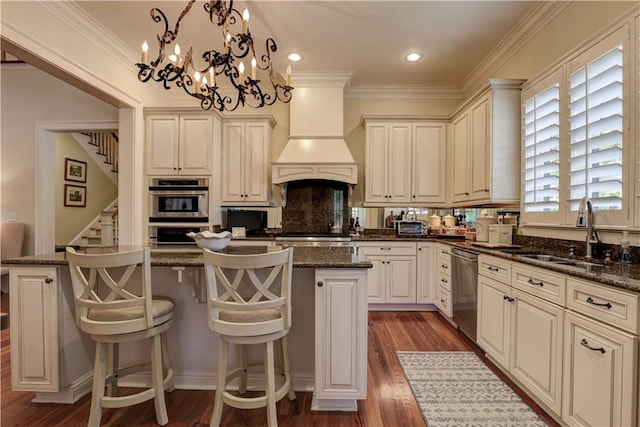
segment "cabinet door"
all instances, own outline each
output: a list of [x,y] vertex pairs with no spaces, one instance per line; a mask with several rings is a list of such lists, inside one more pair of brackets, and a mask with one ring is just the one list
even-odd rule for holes
[[60,304],[58,295],[57,272],[55,267],[30,267],[12,267],[10,271],[11,355],[11,373],[12,389],[16,391],[60,391],[59,373],[59,332],[58,311]]
[[155,115],[146,117],[146,147],[147,175],[178,175],[178,170],[179,148],[178,149],[179,133],[179,115]]
[[562,307],[549,303],[520,291],[513,290],[514,306],[512,324],[513,350],[511,355],[510,372],[524,384],[529,391],[533,393],[559,416],[561,411],[562,379],[562,339],[564,312]]
[[366,125],[366,149],[365,186],[365,202],[380,203],[388,201],[386,188],[387,143],[389,126],[385,123],[372,123]]
[[435,293],[436,285],[434,270],[434,252],[433,245],[429,243],[418,243],[417,248],[417,278],[417,294],[416,298],[418,303],[432,304],[436,302],[436,297]]
[[385,284],[386,276],[385,272],[386,262],[386,258],[383,256],[367,255],[373,266],[369,271],[367,291],[368,303],[385,303]]
[[246,123],[244,135],[244,186],[245,202],[264,203],[268,202],[269,174],[270,144],[269,145],[270,137],[269,135],[270,129],[269,125],[262,123]]
[[478,345],[481,347],[499,363],[503,366],[508,369],[510,360],[510,342],[511,318],[512,304],[510,303],[511,293],[510,287],[494,280],[482,276],[478,276],[478,314],[477,333]]
[[471,191],[470,198],[475,199],[485,198],[489,197],[490,187],[489,173],[491,168],[489,152],[490,146],[490,124],[489,97],[485,98],[473,106],[470,113],[471,123],[471,146],[470,148],[472,156],[470,161],[471,171]]
[[468,150],[469,146],[470,132],[469,113],[465,112],[454,120],[452,124],[453,157],[452,191],[453,201],[464,201],[468,200],[470,195],[469,182],[468,160],[469,156]]
[[315,359],[315,382],[314,399],[365,399],[367,395],[366,385],[367,375],[367,306],[366,301],[367,269],[354,269],[349,271],[343,269],[339,270],[316,270],[315,280],[316,284],[315,301],[315,334],[316,338]]
[[244,163],[245,165],[244,152],[244,143],[245,129],[243,123],[224,122],[223,127],[222,150],[222,175],[221,179],[222,185],[222,201],[227,203],[232,202],[244,202]]
[[585,317],[566,311],[565,323],[562,419],[569,425],[576,426],[637,426],[637,417],[638,393],[636,384],[638,372],[637,340],[634,336]]
[[412,190],[411,201],[423,203],[446,203],[446,123],[418,123],[413,125],[413,152],[412,157],[413,161]]
[[211,115],[204,115],[180,115],[180,121],[178,166],[179,174],[184,175],[211,175],[213,156],[212,152],[213,134],[213,119]]
[[387,172],[387,202],[400,203],[410,203],[411,181],[411,139],[412,135],[410,123],[391,123],[389,129],[388,155]]
[[415,264],[416,260],[416,256],[390,256],[385,260],[386,274],[386,298],[385,302],[390,303],[416,303],[416,268]]

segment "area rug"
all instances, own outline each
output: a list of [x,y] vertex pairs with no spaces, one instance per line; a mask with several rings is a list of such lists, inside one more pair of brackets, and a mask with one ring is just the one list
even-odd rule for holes
[[398,351],[396,353],[415,398],[429,427],[489,426],[494,427],[547,426],[536,413],[507,385],[501,380],[472,352],[406,352]]

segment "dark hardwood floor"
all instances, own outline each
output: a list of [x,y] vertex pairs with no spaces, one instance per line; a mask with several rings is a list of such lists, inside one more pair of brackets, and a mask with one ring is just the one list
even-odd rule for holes
[[[411,392],[395,354],[395,350],[412,351],[473,351],[486,361],[478,347],[455,329],[436,312],[370,312],[368,331],[368,398],[358,402],[358,413],[320,412],[311,412],[311,392],[296,392],[297,400],[293,403],[286,398],[278,403],[278,421],[280,426],[314,426],[318,427],[385,426],[425,426],[424,420]],[[35,393],[11,391],[9,328],[0,332],[0,356],[1,388],[0,425],[4,427],[15,426],[38,426],[55,427],[85,426],[89,416],[90,394],[73,405],[45,404],[30,403]],[[213,406],[214,391],[176,390],[166,397],[170,426],[201,427],[208,426]],[[103,410],[102,426],[155,426],[155,417],[153,403],[149,401],[130,408]],[[222,422],[223,426],[259,426],[266,425],[265,409],[239,410],[224,407]],[[551,426],[558,425],[529,399],[489,362],[490,368],[508,383]],[[0,311],[8,312],[8,295],[2,293]]]

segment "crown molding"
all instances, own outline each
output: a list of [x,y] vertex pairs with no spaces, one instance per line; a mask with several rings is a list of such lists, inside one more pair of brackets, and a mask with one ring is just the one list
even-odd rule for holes
[[462,82],[461,87],[464,94],[469,95],[479,90],[501,65],[502,65],[518,51],[526,43],[534,36],[542,30],[547,24],[561,13],[574,0],[563,0],[561,1],[543,1],[536,4],[512,29],[472,71]]
[[459,99],[464,99],[464,94],[460,88],[456,87],[436,87],[414,86],[400,86],[361,85],[352,87],[345,93],[345,98],[350,99]]

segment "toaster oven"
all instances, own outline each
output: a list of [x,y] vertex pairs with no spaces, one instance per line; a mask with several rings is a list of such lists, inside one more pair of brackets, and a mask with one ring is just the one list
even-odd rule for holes
[[397,221],[397,233],[399,236],[403,236],[427,235],[427,226],[425,222],[421,221]]

